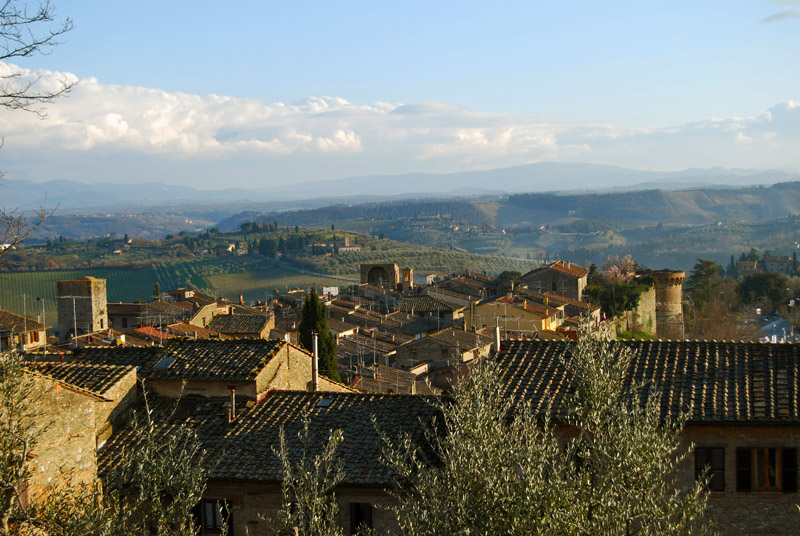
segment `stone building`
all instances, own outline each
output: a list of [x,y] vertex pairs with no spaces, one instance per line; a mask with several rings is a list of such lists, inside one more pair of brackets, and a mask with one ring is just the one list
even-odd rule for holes
[[[394,263],[387,263],[385,264],[362,264],[360,267],[360,283],[368,283],[375,286],[395,290],[401,288],[404,278],[398,265]],[[413,270],[411,280],[413,281]]]
[[72,280],[65,280],[57,282],[58,310],[58,322],[59,340],[64,341],[76,335],[82,335],[104,330],[109,328],[107,308],[106,280],[87,276]]
[[28,456],[28,478],[20,499],[23,505],[32,505],[50,490],[83,485],[92,486],[97,480],[96,445],[96,409],[98,403],[103,403],[106,399],[92,392],[33,371],[24,371],[25,377],[34,383],[30,398],[36,405],[36,426],[32,432],[36,442]]
[[137,370],[131,365],[114,365],[70,362],[29,362],[24,364],[25,368],[55,381],[70,385],[90,394],[94,402],[94,436],[96,445],[101,444],[111,436],[114,431],[127,421],[128,411],[137,398]]
[[[174,338],[166,341],[163,347],[131,348],[83,348],[75,352],[75,361],[102,364],[133,365],[137,367],[139,377],[145,380],[149,390],[161,396],[176,398],[181,394],[207,397],[235,395],[238,399],[253,400],[262,399],[270,390],[311,390],[313,386],[312,355],[304,350],[282,340],[214,340]],[[318,379],[317,391],[350,392],[349,388],[320,375]]]
[[[690,410],[682,435],[684,447],[694,444],[695,448],[679,467],[675,479],[681,489],[686,490],[708,464],[711,470],[708,513],[716,518],[720,531],[725,535],[789,534],[797,532],[798,475],[797,449],[800,444],[800,407],[797,387],[800,382],[800,354],[794,344],[778,344],[702,341],[629,341],[624,343],[633,353],[627,381],[647,384],[660,401],[661,417],[677,417],[677,412]],[[535,411],[552,404],[552,414],[557,416],[571,389],[571,379],[564,366],[564,361],[570,359],[569,343],[549,341],[523,341],[505,344],[498,360],[505,395],[513,400],[515,407],[532,402]]]
[[682,286],[685,280],[685,271],[664,269],[652,272],[655,279],[655,302],[656,330],[659,338],[680,340],[684,338],[684,323],[682,303]]
[[22,351],[27,351],[40,349],[46,345],[47,330],[50,326],[45,325],[30,318],[15,314],[8,311],[0,310],[0,351],[16,348]]
[[[197,512],[202,534],[219,534],[222,522],[218,507],[223,501],[231,507],[227,522],[235,535],[267,536],[274,533],[265,518],[276,515],[282,504],[282,464],[275,452],[279,447],[280,430],[284,429],[291,461],[297,464],[303,451],[298,435],[304,419],[308,419],[311,438],[327,438],[331,430],[341,429],[344,439],[337,451],[337,459],[343,462],[344,478],[335,491],[339,507],[339,522],[347,534],[354,534],[361,523],[381,533],[394,522],[391,512],[381,507],[392,504],[393,499],[388,492],[394,484],[394,474],[382,462],[384,442],[381,432],[396,442],[405,433],[416,443],[422,442],[424,430],[436,413],[429,396],[273,391],[257,403],[237,406],[234,418],[230,418],[227,398],[210,398],[184,397],[173,412],[174,400],[152,397],[150,404],[156,422],[187,422],[193,427],[213,463],[205,493]],[[121,448],[135,446],[135,436],[128,430],[114,436],[99,453],[100,474],[107,472],[120,460]]]
[[275,319],[273,315],[267,316],[263,314],[227,314],[214,316],[207,326],[209,329],[233,337],[249,339],[268,339],[271,331],[275,326]]
[[532,290],[542,293],[547,292],[552,292],[575,300],[582,301],[582,294],[588,280],[588,270],[576,264],[566,261],[557,261],[533,270],[521,276],[520,282]]

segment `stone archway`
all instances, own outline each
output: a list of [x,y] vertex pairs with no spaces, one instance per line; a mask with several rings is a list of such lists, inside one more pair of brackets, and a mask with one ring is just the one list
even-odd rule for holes
[[380,266],[374,266],[369,271],[367,275],[367,283],[384,288],[391,288],[393,280],[386,269]]

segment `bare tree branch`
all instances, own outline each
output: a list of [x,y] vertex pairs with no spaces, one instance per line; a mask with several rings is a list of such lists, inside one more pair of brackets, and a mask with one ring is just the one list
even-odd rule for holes
[[[49,49],[60,44],[60,38],[73,29],[73,21],[68,18],[57,22],[55,10],[49,0],[43,0],[30,9],[26,2],[20,6],[16,0],[6,0],[0,7],[0,61],[49,53]],[[12,109],[19,109],[32,112],[43,118],[46,117],[46,110],[40,106],[51,102],[69,92],[75,83],[62,78],[55,89],[41,87],[39,76],[32,79],[23,79],[20,73],[0,76],[0,106]]]

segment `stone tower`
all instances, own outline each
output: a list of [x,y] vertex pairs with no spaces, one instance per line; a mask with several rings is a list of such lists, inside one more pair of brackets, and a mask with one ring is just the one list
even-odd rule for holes
[[684,338],[684,322],[682,306],[682,288],[685,278],[685,271],[664,269],[652,272],[655,279],[656,311],[656,331],[659,338],[666,339],[680,340]]
[[108,329],[107,298],[106,280],[87,276],[73,280],[66,280],[57,282],[58,308],[58,327],[59,339],[63,341],[69,339],[73,334],[80,335]]

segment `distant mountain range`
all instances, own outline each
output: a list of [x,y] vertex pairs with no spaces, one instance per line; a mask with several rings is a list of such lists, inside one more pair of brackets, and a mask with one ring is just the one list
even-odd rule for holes
[[408,198],[453,197],[534,192],[603,192],[658,189],[663,190],[734,187],[770,184],[800,180],[800,175],[777,170],[693,169],[675,172],[641,171],[606,165],[546,162],[500,169],[439,174],[416,173],[397,175],[381,175],[298,183],[269,188],[204,190],[190,187],[149,182],[138,184],[116,184],[108,182],[90,184],[64,180],[55,180],[41,183],[18,180],[5,180],[0,187],[0,207],[30,209],[40,206],[46,196],[48,206],[59,204],[61,211],[135,208],[193,204],[212,205],[235,203],[239,212],[244,202],[251,208],[265,211],[287,209],[313,208],[332,203],[374,202],[384,200]]

